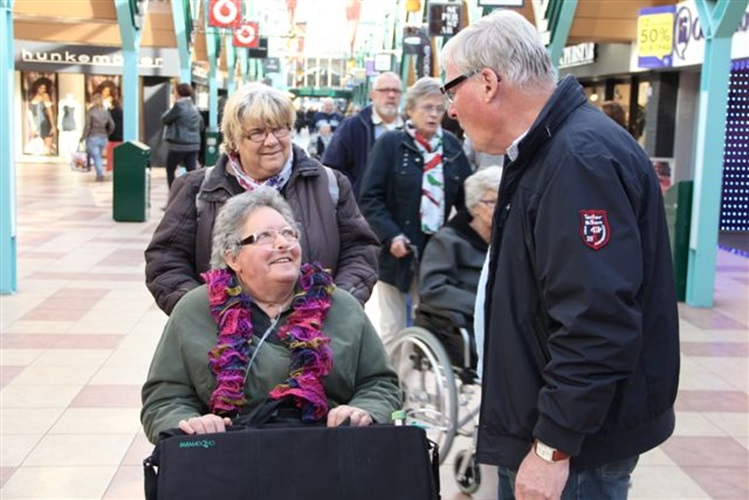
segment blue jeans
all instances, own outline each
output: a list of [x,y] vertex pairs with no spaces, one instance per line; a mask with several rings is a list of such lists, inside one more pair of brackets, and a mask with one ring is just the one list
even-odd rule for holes
[[[639,455],[624,460],[613,462],[597,467],[576,469],[570,468],[569,476],[562,494],[562,500],[626,500],[631,482],[631,475],[639,459]],[[514,491],[516,475],[517,471],[512,470],[505,467],[498,467],[498,474],[499,478],[497,500],[509,500],[515,498]]]
[[93,159],[97,177],[102,177],[104,174],[102,162],[102,157],[108,141],[107,136],[100,136],[89,136],[86,140],[87,155]]

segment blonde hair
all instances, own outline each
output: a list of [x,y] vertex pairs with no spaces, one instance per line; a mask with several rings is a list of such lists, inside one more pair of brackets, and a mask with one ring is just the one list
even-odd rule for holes
[[241,87],[228,97],[224,109],[221,127],[223,134],[223,145],[226,152],[233,153],[238,150],[238,145],[247,131],[244,127],[249,122],[254,122],[270,129],[281,127],[287,127],[291,129],[296,119],[296,112],[292,102],[286,94],[265,84],[252,83]]

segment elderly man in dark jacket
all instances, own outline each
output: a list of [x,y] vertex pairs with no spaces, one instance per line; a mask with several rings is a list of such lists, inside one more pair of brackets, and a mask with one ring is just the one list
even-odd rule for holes
[[[208,269],[214,222],[219,210],[229,198],[259,185],[268,185],[278,190],[290,204],[301,229],[300,241],[305,262],[317,261],[332,272],[337,286],[352,294],[362,303],[368,299],[377,277],[378,241],[360,212],[347,179],[339,173],[324,167],[291,142],[290,132],[296,116],[291,102],[285,94],[265,85],[254,84],[240,88],[227,100],[223,121],[225,153],[221,155],[215,167],[189,173],[176,180],[166,211],[146,251],[146,283],[161,309],[168,314],[184,294],[202,284],[200,274]],[[277,114],[267,114],[269,108]]]
[[572,76],[558,83],[548,54],[532,24],[513,11],[501,10],[474,22],[444,45],[441,60],[446,66],[446,81],[443,90],[451,104],[448,111],[458,119],[479,150],[507,156],[494,221],[485,308],[486,337],[481,410],[477,455],[480,462],[499,465],[499,498],[625,498],[639,455],[665,441],[675,429],[674,403],[679,379],[678,319],[668,233],[658,180],[649,158],[629,134],[588,102],[582,88]]
[[357,114],[345,120],[336,130],[328,146],[326,146],[322,160],[323,164],[340,171],[346,175],[352,184],[357,201],[361,198],[361,185],[370,152],[376,139],[380,137],[386,131],[402,129],[403,121],[399,114],[399,104],[401,96],[401,80],[395,73],[385,72],[375,78],[370,95],[372,104],[364,108]]

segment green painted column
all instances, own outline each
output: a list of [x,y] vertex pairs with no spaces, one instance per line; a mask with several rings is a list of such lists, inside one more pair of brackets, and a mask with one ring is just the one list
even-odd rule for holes
[[189,0],[172,0],[171,6],[175,36],[179,57],[180,74],[179,79],[181,83],[191,83],[191,53],[189,28],[192,23],[192,18],[190,10]]
[[731,39],[746,9],[748,0],[696,0],[700,21],[705,38],[705,54],[702,68],[697,132],[696,136],[695,173],[689,249],[686,301],[690,306],[709,307],[713,305],[722,181],[722,172],[730,70]]
[[225,44],[227,67],[227,93],[229,94],[233,93],[236,85],[235,81],[236,69],[236,63],[237,59],[236,54],[236,49],[233,45],[233,34],[227,34],[225,40]]
[[13,12],[13,0],[0,0],[0,71],[3,76],[0,80],[0,132],[0,167],[0,294],[14,294],[17,290],[17,241],[15,163],[13,143],[13,130],[15,129],[13,108],[13,98],[15,94]]
[[[140,88],[138,78],[138,65],[141,33],[140,26],[136,21],[137,13],[133,11],[134,2],[130,0],[115,0],[115,4],[120,32],[123,57],[123,81],[122,85],[123,101],[123,141],[138,140],[139,136],[138,130],[140,102]],[[140,16],[145,16],[145,12],[141,12]]]
[[551,34],[550,44],[547,46],[553,65],[557,68],[568,39],[571,27],[576,11],[578,0],[551,0],[549,3],[548,17]]

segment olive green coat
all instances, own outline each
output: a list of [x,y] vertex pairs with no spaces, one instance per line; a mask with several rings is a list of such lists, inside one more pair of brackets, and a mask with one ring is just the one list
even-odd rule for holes
[[[208,353],[215,345],[219,329],[209,313],[207,289],[204,285],[191,291],[180,300],[169,319],[153,358],[147,379],[142,390],[142,402],[141,421],[148,439],[155,444],[161,431],[176,427],[180,420],[209,413],[207,404],[216,384],[215,377],[209,369]],[[381,341],[358,301],[345,291],[336,289],[326,318],[323,324],[323,333],[330,338],[333,355],[333,365],[330,374],[323,380],[330,407],[347,404],[366,410],[376,422],[389,422],[392,411],[402,406],[397,377],[391,366]],[[249,403],[241,413],[247,413],[267,398],[270,390],[288,377],[290,352],[285,346],[265,341],[261,347],[254,361],[244,387]],[[264,332],[255,330],[251,343],[254,349]],[[292,311],[288,310],[280,317],[277,327],[283,324]]]

